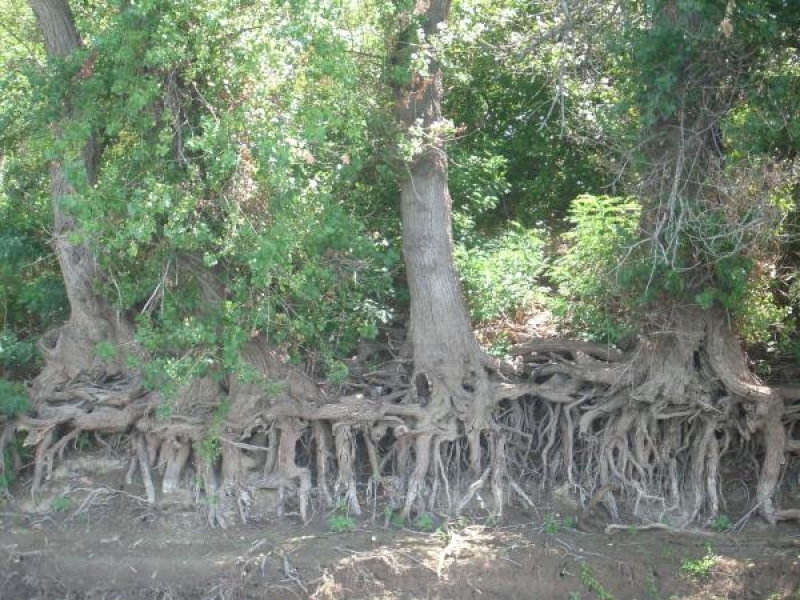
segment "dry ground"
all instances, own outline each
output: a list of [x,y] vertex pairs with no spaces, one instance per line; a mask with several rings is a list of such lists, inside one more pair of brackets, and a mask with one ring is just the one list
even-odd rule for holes
[[47,512],[18,512],[31,505],[7,501],[0,511],[0,599],[221,599],[304,598],[331,599],[428,599],[501,598],[527,600],[628,599],[800,599],[800,527],[788,523],[773,529],[752,518],[739,533],[686,532],[637,529],[608,532],[603,518],[542,500],[538,511],[512,513],[499,524],[477,519],[445,522],[432,518],[415,524],[387,523],[383,514],[352,521],[341,513],[320,513],[306,526],[290,519],[270,520],[225,530],[207,528],[199,511],[184,508],[151,508],[137,500],[135,491],[106,486],[94,487],[77,478],[50,497]]

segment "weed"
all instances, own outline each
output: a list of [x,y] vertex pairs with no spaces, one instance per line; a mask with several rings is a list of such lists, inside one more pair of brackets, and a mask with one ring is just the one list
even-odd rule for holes
[[75,441],[75,445],[76,449],[80,452],[87,450],[91,447],[91,443],[88,432],[81,432],[78,437]]
[[634,525],[626,529],[626,532],[629,536],[634,537],[638,535],[641,531],[639,527]]
[[713,568],[719,560],[719,556],[713,553],[710,545],[707,545],[705,555],[697,559],[684,559],[681,563],[680,569],[683,574],[691,578],[696,579],[706,578],[710,575]]
[[406,526],[406,521],[402,514],[402,512],[393,510],[390,506],[386,506],[383,510],[384,523],[384,527],[388,527],[390,526],[397,528],[402,528]]
[[485,517],[484,522],[485,526],[493,528],[497,526],[500,522],[500,517],[495,514],[490,514]]
[[223,397],[220,401],[219,405],[213,411],[211,424],[207,429],[207,435],[197,443],[198,451],[202,459],[209,464],[213,463],[219,456],[221,452],[221,436],[225,420],[230,410],[230,402],[227,397]]
[[24,434],[18,433],[4,449],[0,455],[0,499],[7,492],[17,478],[17,474],[14,466],[16,462],[26,462],[30,453],[29,447],[24,446]]
[[549,513],[545,515],[543,526],[543,532],[549,535],[555,535],[561,532],[562,528],[571,529],[577,525],[577,519],[572,516],[566,516],[562,519],[558,519],[559,514]]
[[24,386],[17,382],[13,382],[1,377],[0,378],[0,414],[9,417],[17,416],[26,412],[30,407],[26,394]]
[[402,528],[406,526],[406,521],[404,517],[401,512],[392,512],[390,517],[390,521],[391,525],[397,528]]
[[435,530],[434,533],[435,538],[442,544],[440,545],[446,546],[450,541],[452,536],[450,532],[446,525],[442,525]]
[[723,513],[716,516],[710,523],[710,527],[714,532],[721,533],[730,530],[734,524],[730,517],[726,514]]
[[103,361],[109,361],[115,358],[117,354],[117,350],[115,346],[109,342],[105,341],[101,341],[96,344],[94,348],[95,357]]
[[342,533],[352,531],[355,527],[356,524],[354,518],[347,513],[347,504],[340,502],[336,507],[328,519],[328,526],[330,531],[334,533]]
[[65,495],[61,495],[56,497],[52,499],[51,504],[51,510],[56,513],[61,514],[65,513],[71,509],[73,502],[71,498]]
[[645,589],[648,600],[661,600],[661,596],[653,573],[651,573],[647,578],[645,582]]
[[418,516],[414,523],[414,527],[422,531],[430,532],[434,530],[435,526],[433,518],[431,514],[426,512]]
[[350,515],[344,515],[339,514],[333,515],[328,519],[328,525],[331,532],[336,533],[342,533],[352,531],[355,527],[355,520]]
[[595,594],[598,600],[615,600],[615,597],[605,589],[603,585],[599,582],[587,563],[582,563],[579,577],[581,581],[587,588],[590,592]]

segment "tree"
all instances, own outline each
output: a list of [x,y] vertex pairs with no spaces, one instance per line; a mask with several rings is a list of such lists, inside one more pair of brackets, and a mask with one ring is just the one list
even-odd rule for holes
[[645,362],[643,381],[636,395],[656,405],[660,399],[690,398],[690,404],[724,406],[725,419],[713,411],[702,410],[703,429],[688,437],[694,437],[689,479],[689,519],[694,519],[705,503],[712,516],[718,511],[717,483],[720,454],[727,449],[712,433],[729,427],[737,410],[751,415],[739,429],[760,434],[763,454],[756,492],[757,505],[769,521],[776,519],[773,502],[784,453],[783,399],[749,372],[738,338],[725,314],[741,291],[740,282],[747,278],[757,246],[771,234],[769,228],[775,226],[767,195],[750,195],[745,206],[741,202],[750,178],[735,174],[736,165],[726,161],[722,128],[740,97],[728,83],[751,67],[751,48],[730,38],[734,4],[721,8],[709,2],[688,6],[667,0],[654,6],[647,32],[635,48],[641,67],[637,99],[644,122],[644,159],[646,166],[642,195],[645,200],[640,228],[651,256],[652,272],[661,271],[666,280],[678,273],[681,288],[656,295],[667,308],[665,320],[653,323],[659,336],[651,348],[657,363]]
[[[113,404],[114,398],[126,400],[140,393],[140,385],[126,365],[122,353],[116,357],[97,357],[97,346],[103,344],[124,348],[132,342],[133,332],[126,320],[115,313],[103,297],[96,292],[95,287],[99,275],[94,255],[81,239],[81,225],[67,207],[80,193],[77,188],[96,181],[99,150],[96,139],[91,134],[74,153],[70,154],[69,143],[60,147],[66,153],[56,157],[50,164],[50,188],[54,221],[52,245],[61,270],[71,314],[65,324],[45,336],[41,347],[45,357],[45,367],[33,382],[33,404],[43,409],[40,415],[44,420],[28,420],[20,425],[20,429],[35,431],[38,443],[32,494],[38,494],[45,458],[52,455],[82,431],[121,431],[132,425],[144,412],[141,406],[111,413],[103,410],[64,411],[59,415],[47,415],[47,403],[74,399],[80,390],[106,380],[117,380],[116,388],[99,391],[104,401]],[[83,47],[70,8],[65,0],[32,0],[30,4],[39,23],[51,68],[63,78]],[[65,99],[58,121],[52,125],[58,139],[72,115],[69,101]],[[73,429],[65,439],[56,439],[55,424],[68,421]],[[97,393],[88,397],[96,402]],[[56,419],[48,424],[47,417]]]
[[[604,387],[606,397],[580,417],[579,433],[589,436],[591,475],[582,482],[586,489],[597,490],[612,515],[620,514],[612,488],[631,498],[641,515],[671,507],[680,521],[693,521],[703,514],[713,515],[719,510],[720,468],[733,449],[756,437],[755,452],[760,463],[755,490],[756,506],[770,522],[782,516],[773,503],[784,456],[783,399],[750,372],[729,315],[742,302],[755,261],[774,238],[780,218],[770,197],[769,169],[763,170],[764,161],[748,154],[744,162],[725,149],[737,141],[723,135],[736,109],[747,103],[750,91],[745,73],[762,72],[756,65],[766,58],[758,46],[766,41],[751,20],[733,4],[666,1],[651,4],[641,12],[633,5],[625,15],[622,40],[614,30],[612,47],[627,54],[622,73],[623,102],[618,105],[618,114],[631,125],[630,143],[620,164],[634,165],[619,177],[642,201],[639,239],[614,272],[629,285],[628,305],[639,303],[640,340],[617,365],[601,364],[576,365],[564,371]],[[781,46],[781,34],[769,42]]]
[[[129,374],[123,363],[117,360],[107,361],[98,360],[95,353],[96,344],[107,343],[122,347],[131,341],[132,330],[116,316],[105,300],[96,293],[94,287],[98,275],[95,259],[88,247],[80,241],[80,224],[65,206],[78,193],[71,178],[84,179],[86,184],[96,180],[99,151],[96,140],[90,135],[78,155],[58,157],[50,166],[51,191],[54,220],[53,246],[61,268],[71,312],[68,322],[60,329],[49,334],[45,339],[47,364],[44,371],[38,376],[34,388],[38,400],[44,399],[64,385],[86,378],[118,377]],[[30,4],[39,22],[48,56],[54,67],[61,68],[81,50],[82,45],[71,10],[65,0],[33,0]],[[71,108],[66,100],[61,118],[69,121]],[[65,124],[55,123],[56,132]]]
[[[404,512],[409,513],[418,497],[431,466],[431,457],[440,462],[443,442],[455,442],[463,431],[469,441],[470,464],[473,477],[479,478],[484,467],[482,435],[489,433],[490,450],[497,478],[502,476],[499,442],[491,430],[492,401],[484,368],[483,354],[473,334],[453,262],[452,205],[448,187],[447,154],[442,140],[448,124],[441,115],[442,72],[434,50],[437,38],[446,27],[450,4],[449,0],[436,0],[429,2],[418,2],[412,14],[403,16],[410,22],[396,50],[397,61],[409,69],[408,79],[396,87],[395,114],[415,151],[407,157],[404,166],[407,172],[401,182],[401,200],[403,227],[403,253],[406,265],[411,303],[409,329],[414,367],[410,397],[424,409],[414,431],[415,465],[409,485]],[[424,60],[424,72],[412,67],[415,60]],[[502,497],[496,510],[502,510]]]

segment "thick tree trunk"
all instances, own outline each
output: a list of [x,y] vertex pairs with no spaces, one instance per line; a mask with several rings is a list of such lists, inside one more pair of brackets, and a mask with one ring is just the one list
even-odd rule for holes
[[[93,285],[98,275],[95,259],[88,247],[74,239],[79,232],[79,223],[64,210],[64,201],[77,192],[68,179],[63,162],[55,161],[50,166],[51,195],[54,218],[53,246],[61,269],[71,311],[69,321],[58,330],[45,336],[42,345],[47,365],[34,383],[34,400],[46,400],[51,393],[69,382],[86,377],[92,379],[126,374],[123,356],[99,360],[95,355],[96,344],[106,342],[118,349],[130,342],[132,336],[130,326],[110,309],[107,303],[94,292]],[[81,41],[75,25],[73,15],[66,0],[29,0],[40,26],[48,56],[52,59],[64,59],[81,48]],[[82,153],[83,168],[87,182],[95,180],[96,156],[94,140],[88,139]],[[64,105],[62,119],[70,119],[70,106]],[[55,124],[54,128],[57,136],[62,124]]]
[[[407,136],[417,136],[422,143],[422,150],[405,162],[406,171],[401,183],[401,209],[403,228],[403,249],[411,300],[410,336],[413,354],[412,399],[427,409],[417,424],[414,443],[415,463],[406,498],[405,513],[409,514],[420,495],[430,471],[435,471],[442,441],[453,441],[466,434],[469,445],[471,470],[474,478],[479,478],[483,467],[481,435],[491,430],[491,396],[482,362],[482,352],[473,334],[453,260],[451,225],[451,200],[448,187],[448,165],[442,137],[446,125],[441,115],[442,80],[440,67],[435,58],[428,63],[426,74],[411,73],[410,81],[396,89],[395,106],[396,115]],[[447,0],[419,1],[413,15],[421,18],[424,37],[416,42],[430,49],[432,40],[446,23],[450,5]],[[400,46],[397,51],[401,61],[408,46]]]
[[717,469],[721,447],[715,433],[728,429],[734,435],[737,410],[749,415],[741,434],[760,434],[763,458],[756,488],[757,507],[769,522],[776,520],[773,499],[778,482],[785,442],[781,423],[783,401],[749,371],[739,342],[722,307],[702,309],[698,306],[685,307],[686,299],[725,285],[719,281],[719,263],[734,254],[745,256],[748,248],[738,238],[739,232],[725,240],[725,231],[712,233],[732,245],[727,256],[717,255],[707,239],[710,218],[719,217],[720,207],[731,201],[720,190],[731,175],[725,171],[723,149],[719,139],[720,121],[731,109],[731,97],[724,92],[725,67],[701,69],[702,56],[692,44],[717,25],[692,7],[670,0],[655,4],[652,28],[656,40],[658,33],[680,31],[685,47],[675,48],[675,55],[685,56],[683,66],[670,73],[675,79],[669,92],[673,106],[644,132],[643,148],[651,168],[643,181],[641,195],[645,200],[640,227],[652,250],[653,262],[661,268],[672,269],[686,282],[679,298],[664,297],[662,315],[652,318],[648,347],[653,353],[644,369],[639,369],[643,382],[635,387],[635,396],[653,405],[663,400],[674,405],[677,399],[686,398],[691,411],[702,412],[703,427],[691,429],[683,422],[684,439],[692,441],[692,455],[687,483],[693,489],[682,503],[689,509],[689,522],[695,519],[704,504],[712,515],[717,511]]

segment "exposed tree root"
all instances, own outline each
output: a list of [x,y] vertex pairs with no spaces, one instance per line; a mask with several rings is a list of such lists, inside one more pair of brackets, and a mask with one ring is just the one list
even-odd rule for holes
[[41,399],[36,414],[5,423],[0,445],[6,448],[17,431],[27,432],[26,444],[35,448],[31,490],[36,496],[56,463],[83,433],[128,434],[132,454],[126,479],[142,484],[149,504],[186,493],[197,482],[210,525],[221,526],[250,515],[253,491],[275,489],[278,515],[297,514],[303,522],[311,517],[315,500],[327,507],[341,505],[352,515],[361,515],[365,508],[399,510],[405,518],[427,512],[457,514],[476,509],[498,516],[515,499],[532,508],[531,486],[567,486],[586,507],[603,506],[614,521],[667,522],[678,528],[712,519],[722,508],[726,464],[750,462],[759,467],[750,485],[754,508],[770,522],[797,518],[798,508],[776,508],[776,495],[785,455],[800,452],[800,443],[785,434],[796,433],[799,410],[748,374],[734,339],[719,318],[704,316],[688,313],[687,319],[624,356],[582,344],[528,343],[515,349],[525,365],[516,383],[485,370],[478,359],[448,374],[418,367],[408,376],[393,363],[384,371],[372,371],[384,394],[370,399],[357,394],[329,399],[309,378],[284,366],[260,344],[247,349],[249,359],[268,378],[288,381],[284,391],[270,395],[256,385],[230,384],[228,398],[232,406],[220,429],[210,426],[221,385],[210,380],[193,381],[174,403],[170,417],[154,418],[158,397],[142,391],[133,380],[104,388],[101,383],[72,383]]

